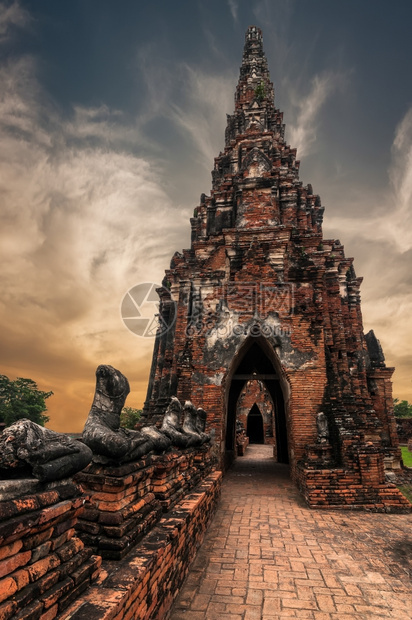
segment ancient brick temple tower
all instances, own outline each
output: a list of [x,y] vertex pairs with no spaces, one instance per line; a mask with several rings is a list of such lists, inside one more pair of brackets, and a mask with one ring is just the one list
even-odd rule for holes
[[290,463],[290,470],[310,505],[373,505],[377,508],[401,503],[404,497],[384,483],[384,466],[399,468],[400,454],[392,406],[391,377],[394,368],[386,368],[380,346],[373,333],[363,334],[359,287],[363,278],[356,277],[352,258],[346,258],[341,241],[322,238],[323,207],[318,196],[300,181],[296,150],[285,143],[282,113],[274,107],[274,89],[270,79],[259,27],[251,27],[247,30],[240,76],[235,95],[235,112],[227,118],[224,152],[215,159],[211,196],[202,195],[191,222],[192,234],[191,248],[174,254],[161,289],[160,326],[155,345],[145,411],[146,420],[157,421],[172,394],[182,401],[189,399],[208,412],[208,430],[214,427],[224,466],[235,457],[237,400],[250,380],[262,385],[275,412],[272,437],[278,462]]

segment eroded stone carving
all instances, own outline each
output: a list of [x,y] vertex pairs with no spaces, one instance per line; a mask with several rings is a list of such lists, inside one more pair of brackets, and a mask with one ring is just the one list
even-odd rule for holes
[[[195,407],[191,401],[186,401],[184,408],[184,415],[183,430],[186,434],[190,435],[194,442],[193,446],[194,445],[201,445],[209,439],[205,432],[199,431],[198,424],[199,424],[198,411]],[[206,413],[201,409],[200,410],[206,417]]]
[[5,429],[0,437],[0,478],[4,479],[17,478],[26,478],[32,476],[43,482],[58,480],[73,475],[87,466],[92,459],[92,451],[85,445],[79,441],[75,440],[64,434],[47,429],[27,419],[21,419]]
[[158,452],[164,451],[168,449],[172,444],[171,440],[167,436],[154,426],[146,426],[141,429],[141,433],[147,436],[153,440],[155,444],[154,449]]
[[83,431],[83,442],[90,447],[94,454],[94,460],[105,462],[112,460],[121,463],[137,460],[151,451],[161,447],[158,443],[155,435],[127,429],[120,426],[120,414],[130,391],[128,380],[121,372],[109,365],[100,365],[96,371],[96,389],[92,406]]
[[180,448],[199,446],[206,442],[211,440],[211,436],[204,432],[206,420],[206,413],[203,409],[196,410],[192,403],[186,403],[185,414],[185,420],[182,426],[182,405],[176,397],[172,397],[164,415],[163,422],[160,430],[154,426],[145,426],[139,431],[126,429],[120,426],[120,415],[130,389],[127,378],[119,371],[108,365],[100,365],[96,371],[96,389],[92,406],[83,431],[83,441],[93,452],[93,461],[107,463],[111,460],[120,463],[129,462],[140,458],[152,451],[163,452],[173,445]]
[[316,421],[317,425],[318,441],[320,443],[326,443],[329,438],[329,431],[327,418],[324,412],[319,412]]
[[199,433],[203,433],[205,432],[206,424],[207,414],[205,410],[201,408],[197,408],[197,432]]
[[205,410],[201,408],[197,408],[197,431],[201,437],[205,437],[204,442],[205,443],[212,441],[214,441],[215,435],[215,428],[209,433],[205,433],[207,414]]
[[183,411],[182,406],[178,399],[174,396],[172,396],[169,404],[166,410],[161,428],[162,433],[166,435],[176,447],[185,448],[195,445],[197,442],[196,438],[192,435],[184,432],[181,421]]

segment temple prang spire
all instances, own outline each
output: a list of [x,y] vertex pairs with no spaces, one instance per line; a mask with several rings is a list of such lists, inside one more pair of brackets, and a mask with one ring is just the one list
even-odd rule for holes
[[267,60],[263,48],[263,40],[262,31],[255,26],[250,26],[246,32],[244,49],[242,63],[240,70],[240,76],[235,95],[235,104],[236,110],[241,109],[245,106],[249,107],[254,100],[261,105],[264,104],[273,107],[274,101],[274,92],[273,85],[270,79]]
[[[314,195],[309,187],[304,187],[299,179],[299,162],[296,158],[296,151],[285,142],[284,133],[283,114],[274,106],[274,92],[263,47],[262,31],[254,25],[247,30],[239,80],[235,91],[235,109],[233,115],[227,115],[227,126],[225,134],[225,149],[216,157],[212,177],[213,181],[211,196],[202,196],[201,203],[195,211],[195,216],[192,220],[192,242],[218,235],[225,229],[235,228],[260,229],[265,226],[270,228],[282,226],[299,230],[303,234],[321,234],[323,211],[319,197]],[[256,201],[256,190],[260,195]]]
[[235,94],[235,111],[233,115],[228,115],[228,124],[226,132],[226,146],[229,146],[240,133],[257,130],[269,131],[275,128],[278,120],[274,106],[274,88],[270,78],[267,60],[263,48],[263,42],[262,31],[255,26],[250,26],[246,32],[243,56],[239,79]]
[[156,340],[144,415],[159,420],[171,396],[195,402],[208,412],[208,424],[215,429],[221,467],[225,467],[236,455],[236,433],[242,389],[260,377],[272,403],[272,418],[265,420],[264,442],[274,444],[277,461],[290,464],[291,475],[311,506],[368,505],[374,510],[386,505],[401,507],[403,500],[396,489],[390,490],[385,486],[384,465],[395,469],[400,467],[400,452],[391,402],[391,368],[387,368],[375,337],[363,333],[360,292],[361,278],[356,276],[352,258],[346,258],[343,245],[336,239],[324,239],[322,230],[323,208],[311,185],[301,184],[296,151],[285,142],[282,113],[274,107],[274,92],[263,47],[262,31],[254,25],[247,29],[239,80],[236,88],[234,113],[227,117],[225,149],[215,158],[210,196],[203,194],[191,220],[191,247],[174,256],[165,277],[160,306],[161,325]]

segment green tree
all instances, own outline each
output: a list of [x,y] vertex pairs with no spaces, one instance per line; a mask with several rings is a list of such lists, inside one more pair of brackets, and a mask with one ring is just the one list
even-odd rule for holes
[[142,410],[137,409],[130,407],[123,407],[120,417],[120,423],[122,427],[130,429],[134,429],[141,416]]
[[261,81],[260,84],[257,85],[254,92],[255,94],[255,96],[259,102],[260,103],[262,102],[265,96],[265,86],[263,81]]
[[40,425],[44,426],[49,421],[49,417],[45,413],[47,409],[45,401],[54,393],[52,391],[46,392],[39,390],[35,381],[27,378],[18,378],[13,381],[4,375],[0,375],[0,422],[5,423],[7,427],[20,419],[27,418]]
[[393,402],[394,402],[394,413],[396,417],[412,417],[412,404],[411,404],[406,400],[404,400],[400,401],[399,399],[395,398]]

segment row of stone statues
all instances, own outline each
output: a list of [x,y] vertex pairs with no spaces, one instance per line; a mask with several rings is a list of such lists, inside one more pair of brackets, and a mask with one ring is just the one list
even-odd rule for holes
[[[180,448],[199,446],[210,440],[210,435],[205,434],[206,414],[202,409],[196,410],[194,406],[190,401],[186,402],[184,409],[176,397],[172,397],[164,415],[162,426],[159,430],[153,426],[143,427],[140,431],[125,429],[120,426],[120,415],[130,389],[129,384],[125,376],[117,370],[110,366],[101,365],[97,368],[96,375],[97,381],[94,399],[83,433],[83,442],[92,449],[93,453],[102,457],[122,463],[135,460],[152,451],[161,452],[173,445]],[[184,419],[182,424],[182,414]]]
[[164,416],[161,428],[146,426],[139,431],[126,429],[120,426],[120,415],[130,389],[127,378],[119,371],[108,365],[100,365],[96,371],[96,389],[92,406],[84,428],[81,442],[66,435],[44,428],[27,419],[23,419],[6,428],[0,436],[0,479],[21,478],[33,476],[41,481],[57,480],[70,476],[83,469],[93,460],[102,463],[120,464],[136,460],[153,451],[162,452],[173,446],[180,448],[199,446],[211,441],[211,435],[205,433],[206,413],[203,409],[196,409],[189,400],[183,408],[177,397],[172,397]]

